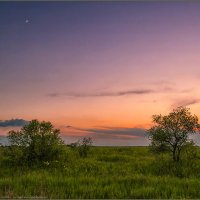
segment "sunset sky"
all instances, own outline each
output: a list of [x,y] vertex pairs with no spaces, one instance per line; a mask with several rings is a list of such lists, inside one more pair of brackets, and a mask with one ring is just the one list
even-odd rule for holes
[[[60,130],[67,144],[84,136],[93,136],[96,145],[147,145],[148,141],[145,135],[145,129],[151,127],[152,114],[165,114],[178,106],[186,106],[190,108],[192,113],[200,117],[200,2],[136,2],[0,2],[0,121],[0,135],[4,135],[11,129],[19,129],[23,124],[23,120],[28,121],[34,119],[50,121]],[[21,124],[12,124],[21,118]]]

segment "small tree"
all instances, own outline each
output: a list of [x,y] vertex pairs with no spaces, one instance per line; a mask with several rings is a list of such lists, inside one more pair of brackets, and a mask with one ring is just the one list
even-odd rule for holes
[[76,149],[78,146],[79,145],[78,142],[73,142],[75,143],[71,143],[66,146],[70,147],[72,149]]
[[90,147],[91,147],[93,142],[91,137],[84,137],[79,143],[79,148],[78,146],[80,156],[83,157],[87,157],[88,153],[90,149]]
[[80,156],[83,157],[87,157],[88,153],[93,142],[91,137],[84,137],[84,138],[74,143],[69,144],[68,146],[73,149],[77,150]]
[[172,152],[173,160],[175,161],[179,161],[180,157],[181,150],[187,145],[189,140],[188,137],[191,134],[195,133],[199,127],[198,120],[197,116],[191,114],[188,108],[181,107],[177,107],[179,108],[175,109],[167,115],[166,116],[158,115],[154,115],[153,118],[153,122],[156,124],[148,130],[149,138],[151,141],[151,147],[159,152],[163,151],[168,151]]
[[20,131],[15,131],[13,130],[8,133],[8,139],[11,146],[11,150],[13,151],[17,150],[22,152],[18,154],[21,156],[17,159],[19,159],[29,165],[31,165],[42,162],[49,162],[54,160],[58,160],[61,153],[63,149],[63,144],[65,143],[61,140],[60,136],[60,132],[58,129],[54,129],[52,124],[49,122],[43,122],[45,121],[40,122],[37,120],[32,120],[29,124],[24,126]]

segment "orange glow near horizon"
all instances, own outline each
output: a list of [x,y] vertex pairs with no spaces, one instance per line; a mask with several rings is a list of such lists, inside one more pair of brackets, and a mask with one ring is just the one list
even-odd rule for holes
[[[138,137],[137,131],[145,138],[144,132],[140,131],[149,128],[152,124],[152,115],[157,114],[165,115],[178,106],[186,106],[191,108],[191,113],[200,116],[200,90],[199,86],[200,64],[200,26],[199,22],[200,16],[200,4],[193,2],[167,2],[163,4],[159,2],[142,3],[134,2],[114,2],[107,4],[103,2],[71,3],[64,2],[51,4],[47,2],[40,4],[36,2],[29,4],[25,2],[13,3],[2,2],[0,9],[0,23],[1,30],[0,47],[0,66],[1,70],[0,77],[0,89],[1,93],[0,104],[0,120],[20,119],[29,120],[35,119],[49,121],[67,137],[71,140],[86,135],[96,135],[97,140],[101,140],[101,144],[107,141],[111,144],[120,144],[120,138],[128,143],[141,144]],[[0,135],[5,135],[7,130],[11,128],[1,126]],[[30,23],[25,23],[24,17],[29,12]],[[112,128],[112,131],[105,130],[105,134],[101,129],[105,127]],[[92,133],[86,130],[94,129]]]

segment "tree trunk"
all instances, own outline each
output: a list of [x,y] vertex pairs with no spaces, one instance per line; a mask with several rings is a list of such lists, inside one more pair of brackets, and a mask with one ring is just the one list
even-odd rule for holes
[[180,159],[180,153],[181,149],[178,148],[177,155],[177,163]]
[[180,159],[180,149],[179,149],[175,147],[173,150],[173,161],[178,162]]
[[180,159],[180,152],[181,150],[176,146],[174,146],[172,153],[173,151],[173,161],[178,162]]
[[176,150],[173,150],[173,161],[176,161]]

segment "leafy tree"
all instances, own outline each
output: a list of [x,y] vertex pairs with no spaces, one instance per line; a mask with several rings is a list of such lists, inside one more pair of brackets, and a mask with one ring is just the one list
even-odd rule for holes
[[149,138],[151,141],[151,147],[159,152],[164,151],[168,151],[172,152],[172,156],[174,161],[179,161],[180,159],[180,154],[182,149],[188,145],[189,139],[189,135],[194,133],[199,129],[198,118],[197,116],[191,114],[188,108],[182,107],[178,107],[171,112],[167,115],[164,116],[160,115],[154,115],[153,117],[153,121],[155,125],[148,130]]
[[60,137],[60,130],[56,129],[55,130],[53,126],[50,122],[46,122],[44,121],[40,122],[37,120],[32,120],[29,124],[25,125],[20,131],[15,131],[13,130],[8,133],[8,139],[11,146],[11,150],[13,153],[17,150],[20,151],[18,159],[24,162],[29,165],[35,164],[43,162],[49,162],[54,160],[58,160],[63,150],[63,145],[64,143]]

